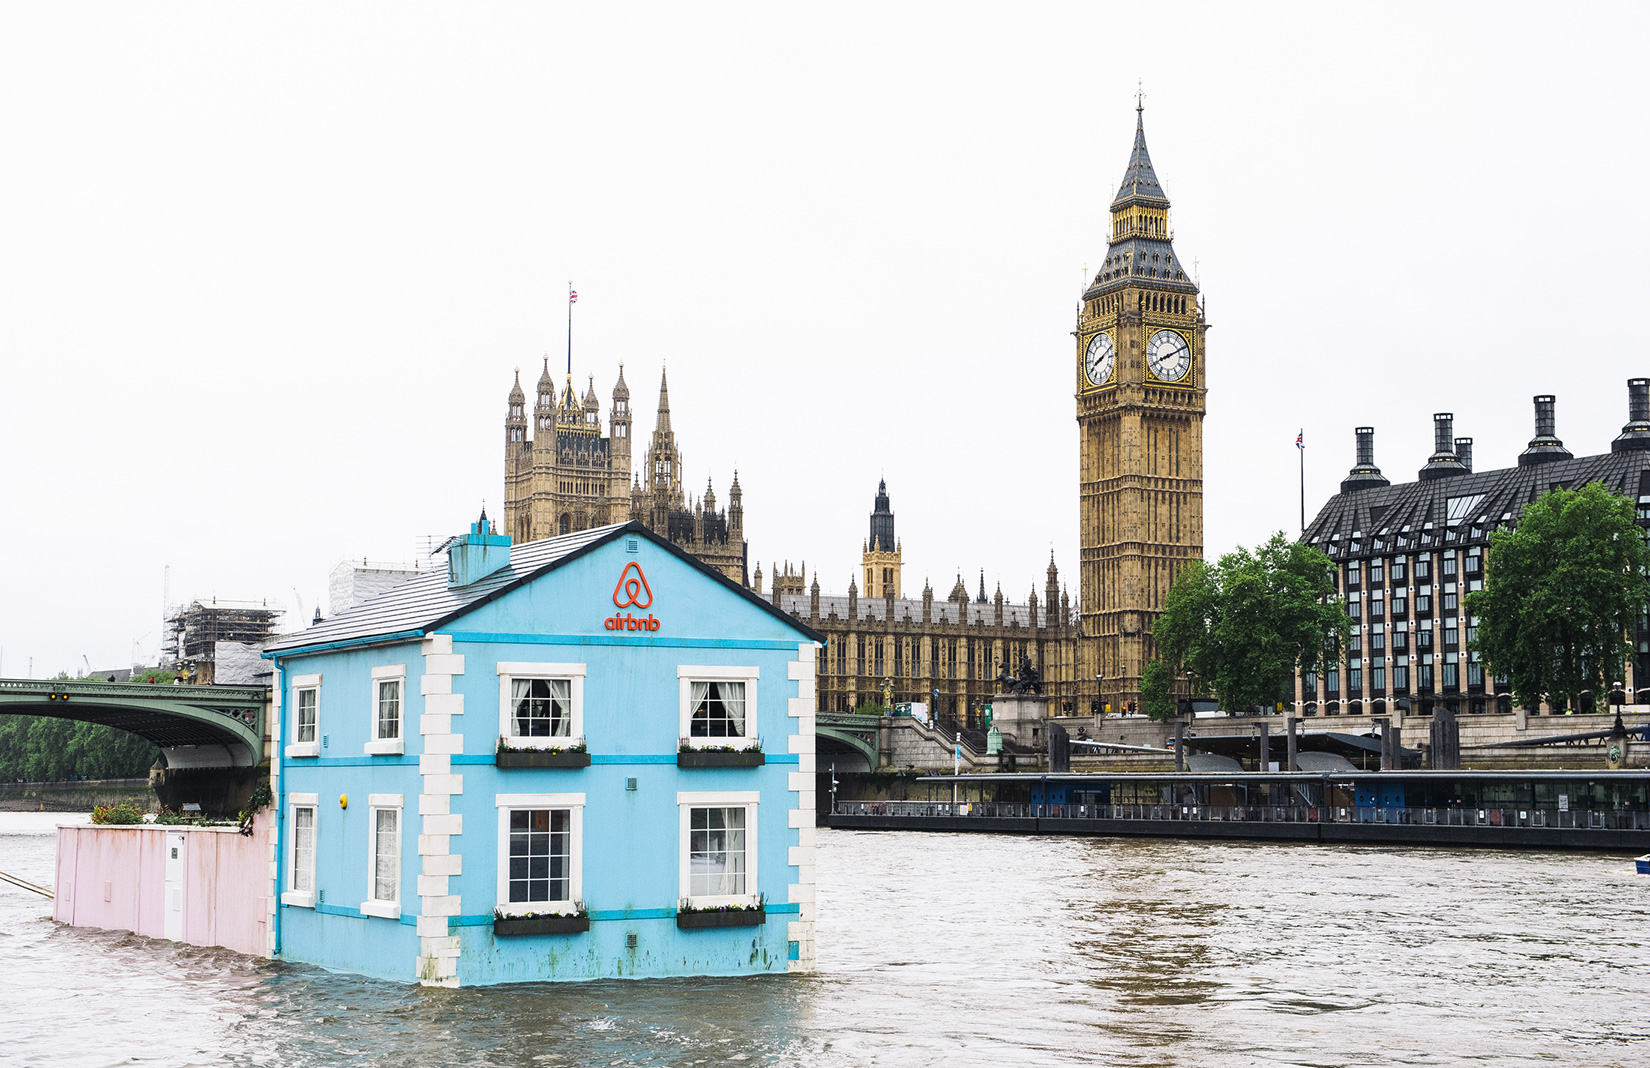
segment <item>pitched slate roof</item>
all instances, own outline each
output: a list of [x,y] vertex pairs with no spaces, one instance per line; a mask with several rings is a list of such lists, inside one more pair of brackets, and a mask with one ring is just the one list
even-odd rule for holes
[[645,528],[642,524],[632,521],[512,546],[510,565],[465,587],[448,587],[446,569],[436,569],[366,600],[335,617],[296,633],[280,636],[266,647],[266,653],[283,653],[398,636],[404,639],[433,631],[476,608],[545,575],[573,559],[623,535],[641,535],[814,640],[823,641],[823,637]]
[[1452,544],[1487,544],[1491,529],[1503,523],[1514,524],[1526,506],[1556,485],[1572,490],[1594,481],[1602,482],[1610,491],[1637,499],[1650,491],[1650,451],[1626,450],[1591,456],[1340,493],[1329,499],[1308,526],[1302,540],[1325,551],[1338,560],[1404,549]]

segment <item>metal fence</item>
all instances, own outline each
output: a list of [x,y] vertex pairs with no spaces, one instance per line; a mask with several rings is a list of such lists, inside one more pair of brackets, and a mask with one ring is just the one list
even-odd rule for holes
[[1650,830],[1650,812],[1631,810],[1569,810],[1504,807],[1438,807],[1287,805],[1222,806],[1187,804],[1049,804],[1012,802],[860,801],[838,801],[832,813],[852,816],[1134,820],[1172,822],[1346,823],[1378,823],[1425,826],[1474,826],[1609,830]]

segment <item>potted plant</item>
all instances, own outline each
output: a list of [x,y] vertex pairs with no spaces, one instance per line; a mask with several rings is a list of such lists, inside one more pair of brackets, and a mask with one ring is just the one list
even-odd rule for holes
[[559,935],[586,932],[590,927],[589,912],[583,902],[574,902],[574,913],[542,913],[506,914],[500,909],[495,909],[494,926],[495,936],[505,937],[539,935]]
[[755,767],[765,765],[765,757],[760,739],[751,741],[742,748],[726,745],[717,746],[695,745],[688,738],[680,739],[678,755],[678,766],[684,768]]
[[590,766],[591,761],[586,742],[582,739],[569,746],[528,747],[511,745],[511,738],[500,737],[496,751],[496,765],[501,768],[582,768]]
[[676,911],[678,929],[701,929],[758,926],[766,923],[765,898],[764,894],[758,896],[754,903],[701,907],[692,906],[688,898],[680,899]]

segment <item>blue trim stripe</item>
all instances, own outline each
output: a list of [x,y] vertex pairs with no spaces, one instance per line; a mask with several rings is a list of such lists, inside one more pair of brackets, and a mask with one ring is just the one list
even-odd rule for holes
[[283,764],[286,770],[294,770],[306,767],[418,766],[419,759],[416,754],[403,754],[401,755],[388,755],[337,757],[296,757]]
[[616,635],[542,634],[496,632],[455,632],[450,633],[454,643],[481,643],[588,646],[640,646],[707,649],[741,649],[791,651],[794,658],[799,642],[767,639],[732,639],[643,636],[620,637]]

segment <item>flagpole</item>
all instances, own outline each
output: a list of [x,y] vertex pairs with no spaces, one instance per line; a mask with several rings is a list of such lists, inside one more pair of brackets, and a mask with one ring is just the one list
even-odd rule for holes
[[1303,427],[1297,442],[1300,446],[1298,450],[1300,461],[1300,525],[1302,538],[1304,538],[1305,528],[1305,503],[1304,480],[1304,446],[1303,442],[1304,432]]
[[571,376],[571,314],[573,287],[571,281],[569,281],[569,297],[567,307],[567,374]]

